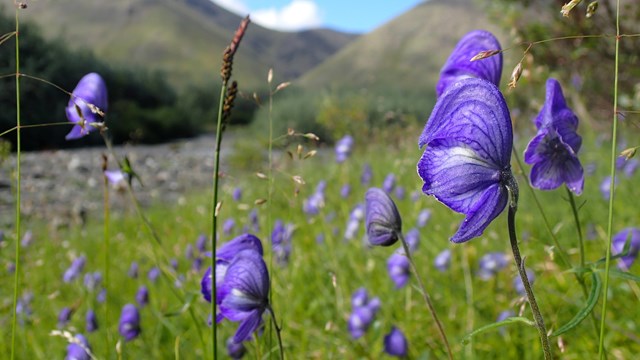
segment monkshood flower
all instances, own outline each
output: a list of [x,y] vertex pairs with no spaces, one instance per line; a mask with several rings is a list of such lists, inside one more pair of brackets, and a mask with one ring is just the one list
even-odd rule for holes
[[351,304],[353,308],[364,306],[368,303],[368,293],[366,289],[367,288],[362,287],[355,291],[352,295],[351,300]]
[[395,195],[398,200],[404,200],[404,199],[406,196],[406,192],[405,188],[401,186],[397,186],[395,189]]
[[90,333],[95,331],[99,328],[98,327],[97,317],[94,310],[91,309],[87,311],[85,318],[85,327],[86,331]]
[[[513,280],[513,286],[516,291],[519,295],[524,296],[526,295],[526,290],[523,284],[522,280],[520,276],[515,276]],[[525,270],[530,284],[533,285],[533,284],[535,280],[535,274],[532,269],[526,268]]]
[[120,316],[119,325],[118,329],[120,334],[125,338],[125,341],[130,341],[134,339],[139,335],[141,331],[140,322],[140,317],[138,309],[132,304],[126,304],[123,308]]
[[[479,78],[491,82],[498,87],[500,81],[503,63],[501,47],[497,39],[490,32],[482,30],[474,30],[462,37],[452,52],[441,70],[439,80],[436,86],[437,97],[439,97],[453,84],[465,78]],[[498,53],[492,56],[474,61],[470,60],[483,51],[492,51],[497,49]]]
[[118,186],[122,184],[126,181],[128,181],[128,177],[125,173],[120,170],[105,170],[104,172],[104,176],[106,177],[108,182],[113,186]]
[[89,291],[93,291],[96,290],[99,286],[102,280],[102,276],[100,272],[96,271],[97,272],[90,273],[86,273],[84,277],[84,285]]
[[58,328],[62,328],[66,326],[70,320],[72,315],[73,315],[73,311],[70,307],[65,307],[59,312],[58,317],[58,322],[57,324]]
[[380,300],[376,297],[369,299],[366,289],[360,288],[353,294],[351,299],[353,310],[348,321],[348,329],[352,337],[356,339],[364,335],[364,334],[373,321],[377,312],[380,307]]
[[465,214],[465,219],[456,233],[449,239],[453,242],[460,243],[481,235],[488,225],[504,210],[509,198],[508,189],[515,190],[517,186],[510,168],[510,161],[513,139],[510,115],[503,96],[495,85],[484,80],[473,78],[468,78],[455,83],[439,98],[419,139],[419,147],[427,146],[417,166],[419,175],[424,180],[423,193],[433,196],[453,210]]
[[384,336],[384,351],[388,354],[392,356],[402,357],[406,357],[408,353],[408,342],[404,334],[396,326],[392,326],[391,330],[388,334]]
[[361,184],[365,185],[369,185],[370,184],[373,177],[373,172],[371,167],[368,163],[363,166],[363,170],[361,176]]
[[160,275],[160,270],[159,268],[154,266],[149,270],[147,274],[147,278],[151,281],[155,283]]
[[[219,292],[221,283],[225,275],[229,265],[238,254],[246,250],[250,250],[255,252],[262,256],[263,254],[263,249],[261,241],[255,236],[251,234],[243,234],[222,245],[216,252],[216,288],[218,288],[217,302],[219,305],[220,299]],[[211,302],[212,276],[211,267],[209,267],[205,273],[201,282],[201,291],[206,301]]]
[[392,281],[393,281],[397,290],[405,286],[408,282],[410,275],[410,263],[406,255],[404,255],[404,251],[397,251],[390,256],[387,261],[387,267],[388,273]]
[[500,252],[493,252],[484,255],[479,261],[479,265],[478,276],[483,280],[487,280],[491,278],[501,270],[507,266],[509,261],[509,258],[507,254]]
[[382,188],[385,192],[390,193],[394,190],[396,183],[396,179],[394,174],[393,173],[389,173],[385,178],[383,182]]
[[444,250],[438,254],[434,260],[434,265],[440,272],[444,272],[448,270],[450,266],[451,260],[451,251],[450,249],[446,249]]
[[285,224],[281,221],[277,220],[271,237],[272,241],[272,249],[278,263],[281,265],[288,263],[288,262],[292,248],[292,238],[294,227],[292,224]]
[[[610,196],[611,184],[611,176],[606,176],[601,183],[599,187],[599,189],[604,200],[609,200]],[[618,178],[616,177],[614,188],[614,192],[618,184]]]
[[621,270],[626,271],[632,266],[640,252],[640,229],[630,227],[624,229],[612,237],[612,253],[615,255],[623,252],[626,243],[630,242],[629,253],[625,256],[619,257],[618,266]]
[[140,286],[135,296],[136,301],[141,308],[148,304],[149,300],[149,291],[147,287],[143,285],[141,286]]
[[84,268],[86,261],[86,257],[83,255],[73,260],[70,266],[65,272],[63,276],[63,280],[66,284],[76,279],[80,274]]
[[202,235],[199,235],[196,241],[196,248],[197,248],[199,252],[203,253],[207,251],[206,250],[208,239],[206,235],[204,234],[200,234]]
[[324,207],[324,202],[325,198],[324,191],[324,187],[320,187],[320,183],[315,192],[310,196],[304,200],[303,205],[303,211],[308,215],[317,215],[322,207]]
[[106,299],[107,293],[106,295],[106,290],[107,289],[103,288],[102,289],[96,296],[96,301],[100,303],[104,303]]
[[395,204],[386,191],[378,188],[370,188],[365,195],[365,216],[367,236],[370,244],[374,246],[388,246],[392,245],[398,240],[401,235],[402,224],[400,215]]
[[67,347],[67,352],[64,360],[91,360],[91,357],[88,351],[91,351],[88,341],[84,336],[80,334],[75,334],[73,341]]
[[336,162],[340,163],[344,162],[350,155],[354,144],[354,140],[352,136],[347,135],[342,138],[336,142],[335,150],[336,158]]
[[223,225],[223,233],[228,236],[231,235],[232,232],[235,226],[235,220],[232,218],[228,218],[230,219],[226,219]]
[[544,105],[535,120],[535,124],[538,129],[537,135],[530,141],[524,154],[524,159],[527,164],[533,165],[530,176],[531,184],[538,189],[545,190],[556,189],[565,182],[569,190],[577,195],[581,195],[584,184],[584,172],[577,155],[582,143],[582,139],[576,132],[578,125],[578,118],[567,105],[560,85],[557,80],[550,78],[546,84],[546,96]]
[[344,235],[345,240],[350,240],[354,239],[357,234],[359,227],[360,222],[364,219],[365,213],[363,204],[357,204],[351,211],[347,224]]
[[417,226],[418,228],[422,228],[427,225],[427,224],[431,217],[431,210],[427,209],[423,209],[418,215],[417,220]]
[[246,351],[246,349],[242,342],[238,343],[234,342],[232,338],[228,338],[226,342],[227,353],[230,358],[234,360],[236,360],[240,359],[245,355]]
[[71,122],[76,124],[66,136],[67,140],[80,138],[86,135],[97,128],[91,124],[102,122],[102,118],[107,109],[108,102],[107,99],[107,91],[105,83],[101,76],[96,73],[89,73],[82,78],[73,91],[66,110],[67,119]]
[[234,200],[234,201],[238,202],[241,201],[242,197],[242,189],[238,187],[235,187],[233,191],[232,196]]
[[268,306],[269,284],[269,276],[266,265],[262,257],[258,252],[251,250],[246,250],[239,253],[229,265],[219,288],[220,301],[219,305],[221,314],[223,317],[235,322],[241,322],[233,338],[234,342],[239,343],[249,339],[254,331],[262,324],[262,316]]

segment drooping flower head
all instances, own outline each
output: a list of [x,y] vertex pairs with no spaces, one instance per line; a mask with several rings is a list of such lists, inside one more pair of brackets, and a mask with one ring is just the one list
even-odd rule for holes
[[441,70],[440,78],[436,86],[436,93],[439,98],[449,86],[462,79],[471,77],[483,79],[492,83],[498,87],[501,78],[503,58],[501,52],[487,58],[474,61],[470,60],[482,51],[501,50],[501,47],[497,39],[490,32],[482,30],[474,30],[462,37],[451,54]]
[[102,116],[100,113],[104,114],[107,110],[108,103],[106,86],[104,81],[100,75],[96,73],[89,73],[82,78],[73,91],[66,110],[66,114],[69,121],[76,124],[66,136],[67,140],[80,138],[86,135],[97,128],[92,125],[92,123],[102,122]]
[[617,254],[622,253],[625,246],[628,242],[630,244],[629,253],[625,256],[619,257],[618,266],[621,270],[626,271],[632,266],[640,252],[640,229],[630,227],[622,230],[613,237],[612,242],[612,254]]
[[149,291],[147,287],[143,285],[141,286],[140,286],[135,296],[136,300],[136,301],[141,308],[148,304],[149,300]]
[[91,358],[89,353],[91,350],[87,339],[81,334],[75,334],[73,341],[67,347],[67,353],[64,360],[90,360]]
[[354,140],[352,136],[347,135],[342,138],[336,142],[335,150],[336,158],[336,162],[340,163],[344,162],[350,155],[354,144]]
[[524,154],[524,159],[527,164],[533,165],[530,176],[531,182],[533,186],[542,190],[549,190],[557,188],[565,182],[569,189],[577,195],[581,195],[584,184],[584,172],[577,155],[582,143],[582,139],[576,132],[578,124],[578,118],[567,105],[560,85],[557,80],[550,78],[546,84],[546,96],[545,103],[535,120],[535,124],[538,129],[537,135],[530,141]]
[[60,310],[60,311],[58,315],[58,328],[62,328],[66,326],[69,322],[73,314],[73,310],[69,307],[65,307]]
[[393,326],[388,334],[384,338],[384,351],[388,354],[392,356],[402,357],[406,357],[408,353],[408,342],[404,334],[397,327]]
[[495,85],[482,79],[468,78],[455,83],[438,99],[429,119],[419,140],[419,147],[427,146],[417,166],[419,175],[424,180],[423,193],[433,196],[453,210],[465,214],[465,219],[456,233],[449,239],[453,242],[460,243],[481,235],[486,228],[504,209],[508,201],[508,187],[513,189],[516,185],[510,169],[510,158],[513,140],[511,120],[507,106],[503,96]]
[[123,308],[120,316],[119,325],[118,329],[120,334],[125,338],[125,341],[130,341],[134,339],[139,335],[141,331],[140,322],[140,317],[138,309],[132,304],[126,304]]
[[86,312],[85,319],[85,325],[86,331],[90,333],[96,331],[98,328],[98,323],[96,314],[94,310],[90,309]]
[[401,235],[401,230],[402,224],[400,215],[394,202],[386,192],[378,188],[370,188],[365,195],[365,210],[366,228],[368,239],[370,244],[376,246],[388,246],[392,245],[398,240]]
[[269,276],[266,265],[261,255],[255,251],[245,250],[238,254],[229,265],[219,288],[221,316],[235,322],[241,322],[233,338],[234,342],[239,343],[250,338],[252,334],[262,323],[262,316],[268,305],[269,283]]
[[83,270],[86,262],[86,258],[83,254],[81,257],[75,258],[69,268],[65,272],[63,276],[63,281],[66,283],[72,282],[74,279],[78,278],[80,274]]

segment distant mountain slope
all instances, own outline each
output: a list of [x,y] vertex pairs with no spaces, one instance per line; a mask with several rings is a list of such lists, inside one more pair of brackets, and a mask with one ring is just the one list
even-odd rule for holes
[[504,46],[506,38],[498,26],[491,24],[480,8],[471,0],[433,0],[419,5],[368,34],[362,36],[346,46],[333,56],[303,76],[297,83],[305,88],[363,88],[378,89],[433,90],[441,67],[461,36],[471,30],[480,28],[490,30],[500,39]]
[[[103,59],[126,66],[132,64],[166,72],[173,84],[181,86],[191,83],[202,83],[211,79],[218,79],[222,51],[229,42],[241,18],[219,7],[208,0],[42,0],[29,2],[29,8],[22,13],[22,19],[39,24],[45,35],[50,38],[61,37],[73,47],[87,47],[95,51]],[[352,34],[347,34],[324,29],[290,33],[269,30],[252,23],[236,57],[234,74],[243,87],[256,87],[264,85],[268,68],[273,67],[279,80],[292,80],[323,61],[357,36]]]

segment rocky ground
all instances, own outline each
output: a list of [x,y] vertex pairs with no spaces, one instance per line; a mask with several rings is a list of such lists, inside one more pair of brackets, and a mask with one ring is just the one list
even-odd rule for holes
[[[102,210],[103,195],[102,154],[106,153],[105,147],[23,153],[21,157],[22,212],[25,216],[45,219],[52,224],[61,226],[76,222],[82,222],[87,214]],[[134,181],[134,189],[137,197],[144,205],[156,200],[163,201],[176,202],[190,189],[204,188],[211,185],[214,159],[213,152],[215,140],[213,134],[197,138],[158,145],[130,146],[119,146],[114,149],[118,157],[127,156],[142,180],[144,186]],[[12,186],[16,160],[15,155],[0,165],[0,226],[10,227],[14,219],[15,190]],[[112,187],[111,203],[114,208],[127,206],[130,200],[125,192]],[[108,169],[117,169],[116,163],[110,157]]]

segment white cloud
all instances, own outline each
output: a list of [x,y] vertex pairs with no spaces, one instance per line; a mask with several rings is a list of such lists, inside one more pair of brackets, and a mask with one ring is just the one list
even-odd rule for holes
[[241,0],[211,0],[215,3],[225,8],[230,11],[242,16],[250,14],[251,20],[256,23],[267,28],[284,31],[294,31],[320,27],[323,22],[323,17],[320,9],[314,0],[293,0],[280,8],[273,7],[260,9],[251,9]]

